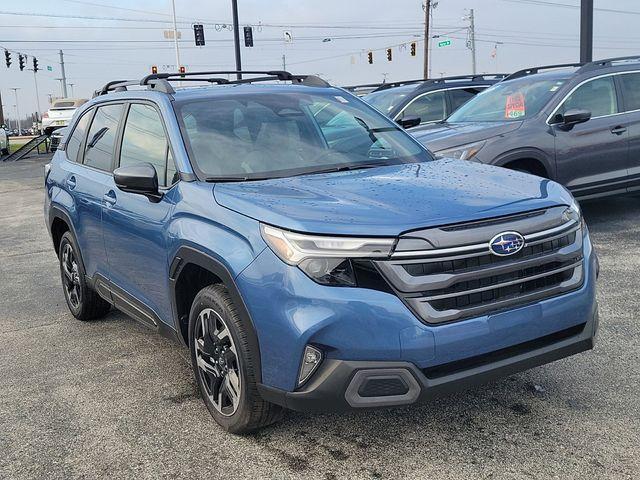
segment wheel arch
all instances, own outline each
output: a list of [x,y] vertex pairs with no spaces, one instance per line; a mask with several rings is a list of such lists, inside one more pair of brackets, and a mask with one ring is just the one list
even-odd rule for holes
[[491,163],[495,165],[507,168],[511,168],[520,164],[530,166],[535,174],[553,180],[555,177],[555,170],[553,160],[541,150],[533,148],[520,148],[504,153],[498,157]]
[[[66,231],[70,231],[76,240],[77,241],[77,236],[70,217],[66,212],[59,207],[55,206],[51,206],[49,213],[49,232],[50,230],[53,246],[57,256],[59,253],[59,247],[62,236]],[[80,260],[82,262],[81,257]]]
[[238,314],[247,327],[249,345],[256,353],[257,366],[256,371],[256,381],[261,383],[261,358],[258,338],[254,323],[233,277],[226,266],[221,262],[208,254],[187,246],[182,246],[176,253],[170,266],[169,275],[172,303],[176,318],[176,329],[179,339],[184,345],[188,347],[188,325],[190,308],[196,294],[207,285],[214,283],[219,283],[225,286],[233,302]]

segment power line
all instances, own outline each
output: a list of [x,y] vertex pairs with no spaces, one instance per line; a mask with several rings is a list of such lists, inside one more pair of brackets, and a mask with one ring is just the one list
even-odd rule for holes
[[[540,0],[502,0],[512,3],[524,4],[523,3],[535,5],[549,6],[565,8],[572,9],[580,9],[579,5],[557,3],[555,2]],[[621,10],[608,8],[594,8],[595,11],[598,11],[610,13],[625,14],[640,15],[640,12],[636,11]]]

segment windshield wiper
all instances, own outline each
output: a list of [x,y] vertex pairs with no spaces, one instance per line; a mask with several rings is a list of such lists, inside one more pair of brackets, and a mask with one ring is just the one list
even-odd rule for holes
[[210,177],[206,177],[205,180],[207,182],[240,182],[254,180],[261,180],[265,178],[251,178],[244,176],[212,176]]
[[386,162],[378,162],[374,163],[369,163],[351,164],[331,167],[324,169],[315,170],[301,173],[298,175],[318,174],[327,173],[331,173],[343,171],[350,171],[354,170],[375,168],[388,165],[390,164]]

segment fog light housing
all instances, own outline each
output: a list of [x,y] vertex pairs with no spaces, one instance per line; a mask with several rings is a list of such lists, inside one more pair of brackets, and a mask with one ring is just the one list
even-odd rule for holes
[[322,352],[317,348],[310,345],[307,345],[304,350],[302,361],[299,374],[298,385],[299,386],[306,382],[317,369],[322,361]]

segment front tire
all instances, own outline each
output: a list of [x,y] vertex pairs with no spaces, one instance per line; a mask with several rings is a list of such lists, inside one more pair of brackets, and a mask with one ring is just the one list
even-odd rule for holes
[[283,413],[282,408],[263,400],[256,388],[256,357],[258,353],[251,350],[248,340],[248,328],[241,319],[224,285],[211,285],[201,290],[196,296],[191,309],[189,321],[189,343],[193,368],[201,395],[208,410],[218,424],[227,431],[240,434],[249,432],[268,425],[280,419]]
[[62,236],[59,247],[59,258],[60,270],[64,294],[67,305],[73,316],[79,320],[85,321],[102,317],[110,310],[111,305],[103,299],[87,285],[86,277],[78,246],[71,232],[67,231]]

